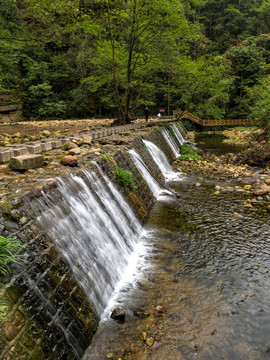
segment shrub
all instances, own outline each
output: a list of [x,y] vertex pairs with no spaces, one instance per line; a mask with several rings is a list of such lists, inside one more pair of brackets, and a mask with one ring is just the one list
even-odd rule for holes
[[136,188],[136,186],[133,179],[132,173],[121,168],[119,168],[116,170],[116,174],[117,182],[121,185],[129,187],[131,190],[135,190]]
[[201,156],[197,154],[196,149],[195,149],[192,147],[184,144],[180,146],[181,158],[181,159],[186,160],[192,159],[195,160],[200,160],[201,158]]

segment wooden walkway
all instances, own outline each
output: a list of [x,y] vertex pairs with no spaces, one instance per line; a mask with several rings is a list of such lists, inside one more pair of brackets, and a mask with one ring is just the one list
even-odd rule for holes
[[186,112],[180,112],[176,114],[177,119],[184,118],[186,118],[201,126],[222,126],[241,125],[252,125],[256,124],[256,119],[232,119],[212,120],[203,120],[198,117],[195,116]]

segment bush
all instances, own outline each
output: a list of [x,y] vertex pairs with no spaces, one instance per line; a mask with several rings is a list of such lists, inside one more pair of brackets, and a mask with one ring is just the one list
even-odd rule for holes
[[136,186],[133,179],[132,173],[121,168],[118,168],[116,172],[116,174],[117,182],[121,185],[128,187],[132,190],[135,190],[136,188]]
[[195,160],[200,160],[202,158],[199,154],[198,156],[196,149],[194,149],[194,148],[184,144],[180,146],[181,159],[186,160],[192,159]]

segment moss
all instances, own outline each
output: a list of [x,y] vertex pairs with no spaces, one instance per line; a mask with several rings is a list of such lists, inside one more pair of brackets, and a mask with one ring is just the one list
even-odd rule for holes
[[13,209],[13,205],[9,202],[1,202],[0,204],[0,208],[4,213],[9,214],[12,209]]

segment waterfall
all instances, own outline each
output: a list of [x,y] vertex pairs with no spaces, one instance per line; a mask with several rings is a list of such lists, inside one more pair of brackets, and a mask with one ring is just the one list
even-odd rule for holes
[[175,156],[175,158],[178,158],[180,156],[179,147],[176,143],[174,139],[170,134],[168,129],[164,128],[162,128],[162,134],[164,138],[170,147],[173,152]]
[[150,173],[145,164],[140,156],[136,151],[132,149],[129,152],[133,161],[143,177],[147,183],[155,198],[158,198],[161,189],[159,185]]
[[178,127],[174,124],[170,127],[172,128],[175,135],[180,145],[183,145],[185,141],[183,136]]
[[89,170],[84,170],[81,175],[75,174],[58,180],[58,188],[61,194],[61,203],[57,205],[51,195],[44,194],[47,203],[44,207],[42,215],[37,219],[55,242],[71,268],[76,279],[86,295],[94,306],[100,316],[107,305],[117,283],[121,279],[122,275],[137,242],[141,230],[141,226],[128,205],[107,177],[105,185],[96,174]]
[[157,165],[166,180],[171,180],[177,178],[178,178],[178,173],[175,173],[172,168],[167,159],[166,155],[153,143],[147,140],[143,140],[143,142],[146,146],[154,161]]

